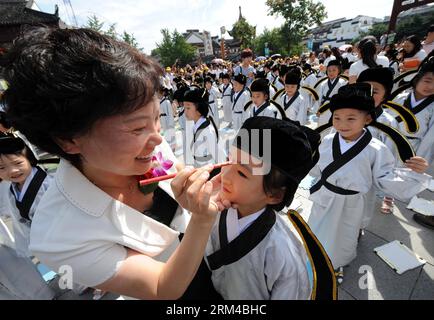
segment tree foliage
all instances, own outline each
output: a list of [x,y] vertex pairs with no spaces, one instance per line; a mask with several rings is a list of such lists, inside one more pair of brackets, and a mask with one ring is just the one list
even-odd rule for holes
[[282,30],[282,34],[286,42],[286,46],[287,50],[290,54],[294,54],[299,50],[298,45],[306,34],[310,27],[316,24],[320,24],[327,16],[326,7],[320,2],[317,3],[312,0],[300,0],[296,1],[292,0],[266,0],[266,3],[269,8],[268,14],[274,16],[282,16],[285,20],[285,22],[281,29]]
[[177,62],[183,65],[191,62],[194,58],[196,54],[196,49],[192,46],[186,42],[185,38],[176,29],[172,33],[167,29],[162,29],[161,32],[163,36],[163,40],[159,43],[157,43],[157,48],[153,50],[151,54],[158,57],[163,65],[167,66],[171,66]]
[[241,48],[243,49],[247,48],[251,48],[253,44],[253,42],[256,36],[256,26],[250,25],[244,17],[241,17],[233,26],[233,28],[229,33],[233,38],[241,41]]
[[255,40],[253,44],[253,49],[257,55],[265,55],[266,44],[269,49],[270,56],[277,53],[284,55],[288,55],[286,46],[286,42],[282,34],[281,28],[274,28],[269,31],[266,27],[261,35],[259,35]]
[[121,35],[117,32],[116,27],[116,23],[110,24],[106,31],[105,28],[105,23],[98,18],[95,14],[88,18],[87,24],[82,27],[88,28],[110,37],[114,39],[124,41],[139,50],[143,50],[143,48],[140,48],[138,43],[133,33],[128,33],[127,31],[123,31]]

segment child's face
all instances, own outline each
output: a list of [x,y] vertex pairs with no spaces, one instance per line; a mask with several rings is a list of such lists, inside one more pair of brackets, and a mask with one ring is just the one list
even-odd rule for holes
[[236,81],[233,82],[234,91],[238,92],[242,90],[244,86],[240,83]]
[[386,91],[383,85],[377,82],[369,81],[364,82],[370,84],[371,84],[373,88],[373,97],[375,102],[375,106],[377,107],[381,105],[381,103],[385,100],[386,92]]
[[[232,146],[231,148],[229,157],[234,164],[222,168],[221,183],[221,197],[228,200],[232,203],[238,205],[239,212],[244,213],[253,213],[258,211],[265,207],[270,202],[270,197],[264,192],[263,185],[263,175],[254,175],[251,169],[259,166],[252,163],[252,157],[243,151]],[[249,163],[244,165],[244,159],[249,159]],[[256,164],[258,160],[254,160]]]
[[229,83],[229,79],[225,78],[223,80],[224,85],[230,84]]
[[191,102],[184,102],[185,115],[187,119],[187,120],[191,120],[196,121],[201,117],[201,114],[198,112],[195,104]]
[[290,96],[294,96],[298,89],[298,86],[293,84],[285,84],[285,90],[287,95]]
[[428,72],[418,81],[416,85],[415,90],[418,94],[424,97],[426,97],[434,94],[434,73],[430,72]]
[[27,158],[21,155],[10,154],[8,155],[0,155],[0,178],[4,180],[9,181],[13,183],[23,184],[28,176],[30,175],[32,168],[30,163]]
[[205,85],[207,90],[210,90],[212,86],[213,85],[209,82],[206,82]]
[[340,135],[345,139],[353,141],[359,138],[363,131],[363,128],[372,121],[372,117],[370,115],[363,111],[355,109],[346,108],[344,109],[339,109],[334,111],[333,116],[333,126]]
[[328,78],[333,79],[337,78],[340,72],[339,67],[334,65],[332,66],[327,67],[327,74]]
[[252,99],[251,97],[253,104],[254,104],[258,107],[262,105],[266,100],[268,97],[267,95],[262,92],[252,92]]

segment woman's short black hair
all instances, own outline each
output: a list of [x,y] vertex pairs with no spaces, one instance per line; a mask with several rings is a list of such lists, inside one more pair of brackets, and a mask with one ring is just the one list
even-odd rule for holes
[[412,35],[408,37],[405,40],[411,42],[414,46],[413,50],[410,52],[405,52],[404,58],[410,58],[414,56],[423,48],[422,43],[419,37],[415,35]]
[[106,117],[121,114],[127,114],[142,107],[151,101],[159,87],[162,70],[158,63],[127,44],[116,40],[89,29],[61,29],[45,27],[36,27],[24,31],[14,42],[7,54],[2,57],[0,64],[4,69],[4,75],[9,86],[2,98],[6,108],[7,118],[11,125],[25,135],[31,143],[50,153],[58,155],[76,164],[80,163],[80,156],[65,153],[56,142],[57,139],[72,139],[88,132],[97,121]]

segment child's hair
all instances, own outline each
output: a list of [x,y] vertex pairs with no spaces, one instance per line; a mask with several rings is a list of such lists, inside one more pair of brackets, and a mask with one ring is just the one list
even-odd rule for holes
[[413,78],[412,83],[413,88],[415,89],[417,84],[422,78],[422,77],[428,73],[434,73],[434,56],[431,56],[428,60],[424,60],[424,61],[415,77]]
[[0,157],[4,155],[13,155],[22,156],[26,158],[30,163],[32,167],[37,166],[37,160],[35,156],[28,146],[27,146],[23,140],[14,136],[10,134],[0,134]]
[[291,182],[289,178],[276,167],[272,166],[269,173],[263,177],[263,189],[266,194],[276,195],[277,192],[281,191],[285,192],[282,200],[279,204],[268,205],[268,208],[272,209],[276,211],[281,211],[285,206],[289,206],[292,202],[294,198],[298,186]]

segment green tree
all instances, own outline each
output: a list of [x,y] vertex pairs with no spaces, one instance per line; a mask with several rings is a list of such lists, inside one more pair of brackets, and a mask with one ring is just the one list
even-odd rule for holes
[[249,24],[245,18],[241,16],[239,20],[233,25],[233,28],[229,33],[233,38],[241,41],[241,47],[242,49],[249,48],[251,47],[255,38],[256,34],[256,27]]
[[122,35],[122,40],[124,41],[130,45],[140,50],[143,50],[143,48],[140,48],[138,43],[133,33],[131,33],[131,34],[125,31],[124,31]]
[[83,27],[88,28],[101,33],[104,25],[104,22],[101,22],[95,14],[89,17],[88,18],[87,24]]
[[315,24],[320,24],[327,16],[326,7],[321,3],[316,3],[312,0],[300,0],[296,1],[292,0],[267,0],[266,3],[269,8],[268,14],[271,15],[281,16],[286,20],[282,28],[282,33],[286,43],[286,48],[290,54],[297,54],[300,49],[298,45],[306,34],[309,28]]
[[159,57],[162,64],[166,66],[171,66],[178,61],[179,63],[184,65],[191,62],[194,58],[196,54],[196,49],[192,46],[186,42],[185,38],[180,33],[175,30],[171,33],[168,29],[162,29],[161,32],[163,36],[163,40],[159,43],[156,44],[157,48],[153,50],[151,54]]
[[118,34],[116,28],[116,23],[114,23],[110,25],[108,29],[105,33],[106,35],[111,37],[115,39],[119,38],[118,37]]
[[268,46],[270,55],[277,53],[284,55],[288,54],[285,40],[282,35],[282,31],[281,28],[274,28],[269,31],[266,27],[261,35],[257,36],[253,43],[253,49],[257,55],[265,55],[265,43]]

